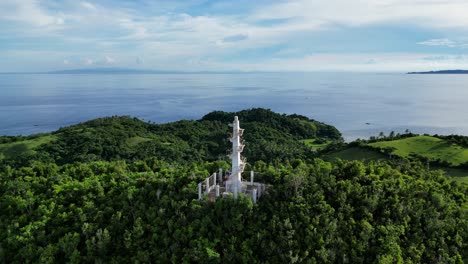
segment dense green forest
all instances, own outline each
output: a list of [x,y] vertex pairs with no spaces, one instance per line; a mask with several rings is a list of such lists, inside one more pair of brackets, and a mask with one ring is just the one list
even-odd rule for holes
[[[348,147],[334,127],[297,115],[282,115],[263,109],[252,109],[235,113],[213,112],[196,121],[182,121],[166,124],[151,124],[129,117],[102,118],[60,129],[54,133],[24,137],[0,137],[0,263],[7,263],[172,263],[458,263],[468,261],[468,186],[449,179],[439,170],[432,170],[424,163],[416,159],[400,158],[361,161],[334,159],[328,162],[320,158]],[[256,205],[247,197],[219,199],[215,202],[197,200],[197,183],[219,168],[229,169],[226,152],[229,147],[228,134],[230,129],[227,125],[237,114],[245,131],[247,170],[257,171],[257,180],[271,185]],[[328,148],[318,150],[306,144],[307,140],[314,142],[328,142]]]

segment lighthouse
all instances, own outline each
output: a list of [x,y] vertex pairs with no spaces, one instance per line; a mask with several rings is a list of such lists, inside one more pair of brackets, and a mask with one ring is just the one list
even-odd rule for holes
[[233,129],[232,136],[230,139],[232,142],[232,148],[231,157],[232,165],[231,174],[226,184],[226,191],[233,193],[236,198],[237,194],[242,191],[242,177],[241,177],[245,167],[245,159],[242,159],[241,153],[242,153],[244,146],[242,143],[241,139],[244,130],[240,128],[238,116],[235,116],[232,125]]
[[233,130],[229,139],[232,143],[232,147],[230,155],[231,161],[231,171],[226,171],[226,174],[223,174],[223,169],[221,168],[203,181],[198,183],[198,199],[201,200],[205,197],[207,197],[209,201],[214,201],[218,198],[229,197],[234,196],[234,198],[238,198],[239,194],[247,195],[252,198],[254,204],[266,190],[266,184],[254,182],[255,171],[250,171],[250,181],[243,181],[242,174],[244,171],[246,163],[246,159],[242,157],[241,153],[243,152],[244,146],[242,138],[244,130],[240,128],[238,116],[235,116],[231,125]]

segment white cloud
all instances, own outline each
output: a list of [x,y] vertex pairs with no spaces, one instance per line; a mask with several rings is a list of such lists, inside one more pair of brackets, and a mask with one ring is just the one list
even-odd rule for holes
[[235,34],[237,35],[232,35],[224,37],[222,41],[225,42],[237,42],[242,41],[248,39],[249,36],[246,34]]
[[87,66],[94,65],[98,66],[103,65],[113,65],[117,63],[117,61],[114,57],[107,55],[106,55],[102,57],[100,56],[95,56],[83,57],[81,60],[82,64]]
[[468,55],[428,55],[430,56],[423,57],[423,60],[434,62],[443,63],[467,63],[468,61]]
[[115,59],[111,57],[106,55],[104,58],[104,64],[113,64],[117,61]]
[[89,10],[94,11],[97,9],[96,6],[88,2],[81,2],[81,4],[80,2],[81,6]]
[[[182,13],[160,12],[153,13],[148,10],[136,10],[128,6],[108,5],[104,6],[103,2],[87,1],[17,0],[0,0],[0,23],[5,20],[20,23],[15,27],[11,27],[9,31],[16,32],[15,37],[26,32],[37,30],[41,36],[46,28],[55,41],[67,44],[69,54],[57,58],[56,63],[60,63],[62,58],[77,58],[73,64],[97,65],[117,63],[114,55],[118,53],[118,64],[142,64],[144,59],[145,66],[154,68],[179,69],[196,66],[214,70],[248,69],[253,70],[334,70],[344,67],[356,69],[396,69],[397,64],[401,69],[405,68],[444,63],[461,64],[463,60],[435,60],[422,59],[438,54],[411,55],[379,54],[325,54],[304,55],[304,51],[294,46],[288,46],[291,42],[302,41],[307,32],[325,30],[336,27],[355,27],[382,24],[389,25],[398,23],[408,26],[424,27],[443,31],[449,28],[468,30],[468,1],[462,0],[355,0],[298,0],[274,2],[261,6],[249,13],[234,15],[193,15]],[[242,53],[247,50],[260,49],[284,43],[285,49],[272,52],[267,59],[258,59],[256,63],[220,62],[221,58]],[[468,47],[460,41],[441,38],[421,41],[420,45],[455,47]],[[151,3],[147,5],[158,8],[158,4]],[[115,54],[106,56],[101,54]]]
[[453,48],[459,48],[463,49],[468,48],[468,42],[465,40],[453,41],[449,39],[445,38],[441,38],[443,39],[431,39],[424,41],[416,43],[420,45],[433,46],[437,46]]
[[92,59],[90,58],[84,58],[83,60],[83,64],[86,65],[92,65],[96,62]]
[[2,0],[0,3],[0,20],[14,21],[28,24],[35,27],[47,27],[58,26],[64,24],[64,18],[57,14],[53,15],[48,13],[40,6],[40,2],[36,0],[23,0],[19,1],[11,0]]
[[435,46],[442,46],[451,47],[455,47],[457,46],[456,42],[450,40],[445,38],[441,39],[432,39],[416,43],[420,45]]
[[461,0],[374,0],[370,1],[358,0],[354,1],[344,0],[330,0],[326,1],[316,0],[294,0],[268,6],[259,10],[253,17],[258,20],[267,19],[275,19],[302,18],[292,20],[294,27],[301,25],[310,29],[314,29],[318,27],[337,24],[348,26],[356,26],[383,23],[385,22],[396,23],[415,24],[425,27],[442,28],[453,27],[468,28],[468,2]]

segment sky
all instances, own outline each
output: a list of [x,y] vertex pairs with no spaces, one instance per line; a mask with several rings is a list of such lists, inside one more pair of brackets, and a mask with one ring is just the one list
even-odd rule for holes
[[336,0],[229,0],[208,1],[202,0],[107,0],[86,1],[72,0],[0,0],[0,72],[43,71],[90,68],[119,68],[190,71],[325,71],[398,72],[449,69],[468,69],[468,0]]

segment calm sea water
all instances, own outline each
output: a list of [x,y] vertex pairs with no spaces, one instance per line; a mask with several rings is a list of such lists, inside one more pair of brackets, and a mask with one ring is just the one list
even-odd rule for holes
[[183,119],[198,119],[212,110],[236,111],[254,107],[265,107],[283,113],[297,113],[336,126],[348,140],[376,135],[381,131],[388,133],[393,130],[399,132],[409,129],[416,133],[461,134],[468,135],[468,75],[423,75],[356,73],[256,73],[252,74],[165,74],[143,75],[70,75],[24,74],[0,75],[0,135],[24,135],[55,130],[61,127],[104,116],[119,115],[135,116],[145,120],[161,123]]

